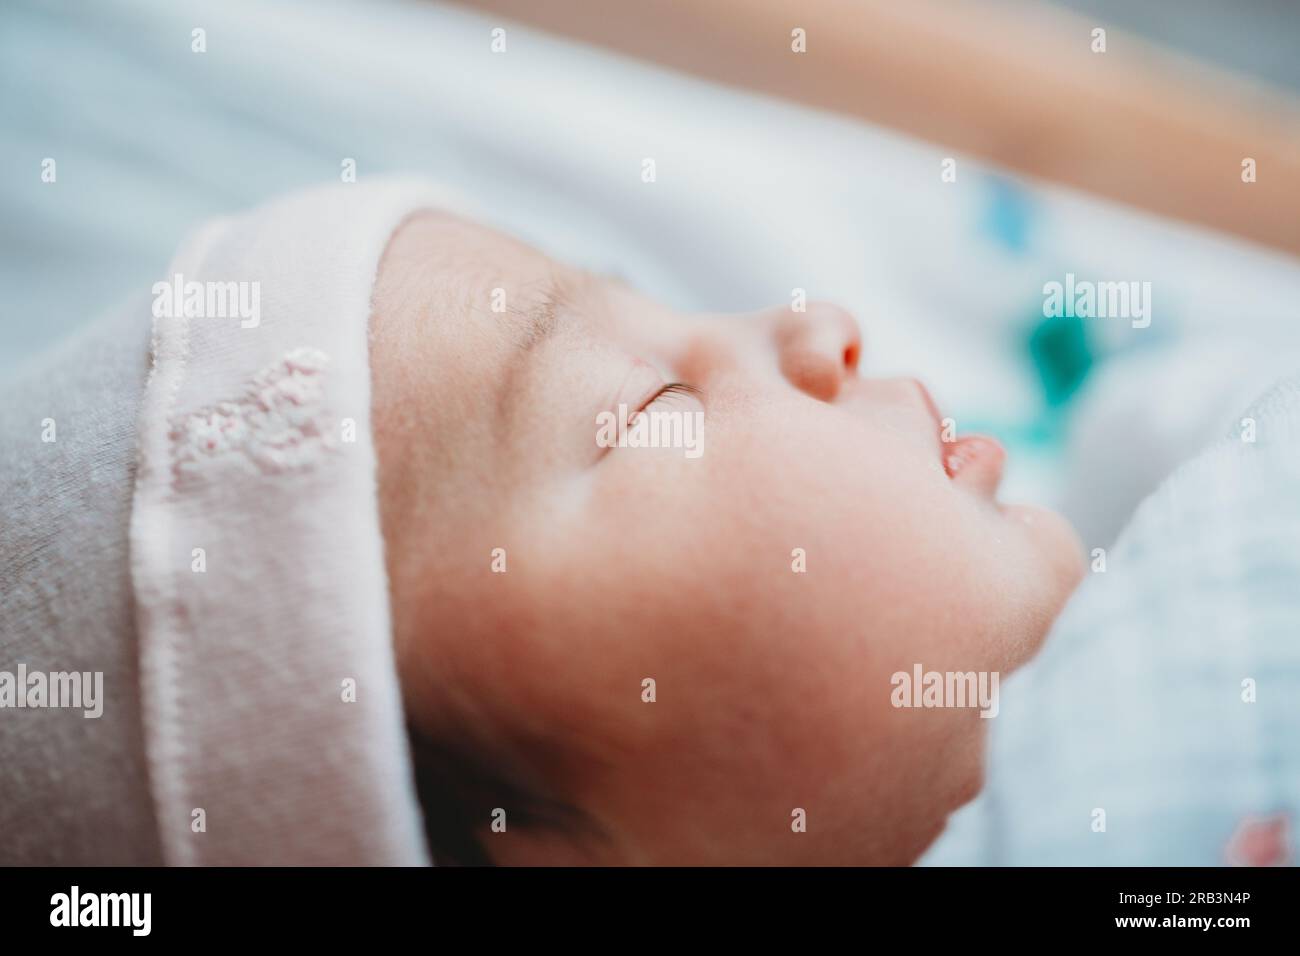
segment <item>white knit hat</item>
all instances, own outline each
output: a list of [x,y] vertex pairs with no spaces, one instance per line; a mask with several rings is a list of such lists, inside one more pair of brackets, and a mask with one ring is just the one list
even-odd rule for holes
[[208,224],[183,246],[154,290],[153,362],[138,424],[140,455],[130,532],[148,766],[163,857],[170,864],[427,864],[394,661],[371,431],[368,332],[372,287],[386,243],[403,220],[418,209],[452,205],[440,190],[417,182],[331,185],[278,200],[248,214]]

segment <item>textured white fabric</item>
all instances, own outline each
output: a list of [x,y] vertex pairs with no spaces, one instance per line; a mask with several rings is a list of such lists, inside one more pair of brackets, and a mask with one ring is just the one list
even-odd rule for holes
[[[368,329],[371,289],[387,239],[406,217],[419,209],[455,205],[437,190],[415,182],[327,185],[203,227],[181,249],[159,281],[202,292],[201,300],[167,302],[162,287],[24,381],[25,399],[4,415],[6,508],[0,534],[4,592],[3,670],[17,666],[105,671],[105,714],[96,721],[70,711],[0,711],[0,827],[7,835],[0,862],[222,864],[427,864],[393,656],[371,434]],[[41,447],[41,421],[60,418],[60,441]],[[152,366],[143,378],[152,311]],[[256,321],[232,307],[257,302]]]
[[1300,375],[1279,382],[1236,418],[1230,433],[1177,470],[1140,506],[1129,526],[1068,604],[1038,658],[1003,684],[1000,715],[991,725],[986,788],[980,798],[959,812],[922,862],[940,865],[1205,865],[1293,862],[1300,856],[1300,737],[1300,640],[1297,633],[1296,592],[1300,563]]
[[[155,319],[153,365],[141,415],[141,456],[132,517],[132,570],[140,634],[144,720],[162,848],[170,863],[419,863],[425,860],[393,661],[369,413],[368,321],[372,286],[387,239],[408,214],[440,200],[422,186],[337,184],[272,203],[243,218],[216,222],[200,231],[178,254],[168,272],[190,281],[257,283],[257,318],[162,316]],[[191,823],[195,807],[206,811],[207,833],[194,834]]]

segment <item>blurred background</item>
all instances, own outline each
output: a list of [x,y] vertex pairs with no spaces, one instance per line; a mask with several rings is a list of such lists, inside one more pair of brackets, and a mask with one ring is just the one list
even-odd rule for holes
[[[615,273],[678,308],[734,312],[790,301],[793,289],[852,308],[865,325],[865,372],[919,374],[963,431],[991,431],[1010,447],[1006,494],[1064,508],[1090,547],[1109,544],[1138,500],[1202,442],[1233,427],[1235,414],[1273,378],[1300,365],[1300,188],[1284,175],[1299,169],[1294,104],[1300,85],[1300,5],[1284,0],[1070,0],[1011,3],[622,4],[548,0],[457,5],[410,0],[40,2],[9,0],[0,9],[0,375],[162,278],[176,245],[203,219],[239,210],[284,190],[337,178],[350,160],[359,179],[393,172],[428,176],[464,193],[494,223],[566,260]],[[1152,324],[1137,330],[1126,320],[1045,317],[1043,286],[1070,273],[1086,280],[1151,282]],[[807,59],[792,59],[789,29],[809,20]],[[1241,183],[1239,157],[1260,156],[1259,184]],[[1107,52],[1089,50],[1092,28],[1107,29]],[[939,176],[946,158],[955,159],[956,181]],[[645,158],[655,159],[655,182],[642,180]]]
[[1061,7],[1129,31],[1177,51],[1290,90],[1300,90],[1300,58],[1296,57],[1300,23],[1300,5],[1290,0],[1249,0],[1239,3],[1204,0],[1055,0]]

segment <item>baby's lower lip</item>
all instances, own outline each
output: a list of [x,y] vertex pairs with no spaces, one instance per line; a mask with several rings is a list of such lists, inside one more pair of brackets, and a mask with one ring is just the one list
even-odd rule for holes
[[1006,452],[996,439],[982,435],[970,435],[942,444],[943,466],[948,477],[955,481],[975,483],[985,486],[986,490],[992,492],[1000,479]]

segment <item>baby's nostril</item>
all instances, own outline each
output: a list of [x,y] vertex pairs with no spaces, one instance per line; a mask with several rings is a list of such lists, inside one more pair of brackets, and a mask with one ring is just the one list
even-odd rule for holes
[[844,349],[843,358],[845,368],[851,371],[855,371],[857,367],[859,359],[859,349],[857,345],[849,345]]

